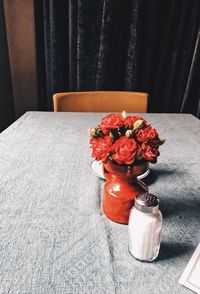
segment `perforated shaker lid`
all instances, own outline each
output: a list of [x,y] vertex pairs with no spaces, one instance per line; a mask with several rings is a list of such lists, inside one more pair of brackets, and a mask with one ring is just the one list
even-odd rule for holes
[[136,197],[135,202],[135,208],[143,212],[153,213],[157,211],[159,207],[159,201],[158,197],[154,195],[147,192],[146,193],[140,194]]

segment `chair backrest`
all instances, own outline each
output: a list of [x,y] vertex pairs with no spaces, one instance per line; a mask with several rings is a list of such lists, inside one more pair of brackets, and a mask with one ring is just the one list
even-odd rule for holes
[[124,110],[127,112],[139,112],[143,113],[147,111],[148,93],[137,92],[117,91],[92,91],[90,92],[74,92],[58,93],[53,95],[54,112],[115,112],[121,112]]

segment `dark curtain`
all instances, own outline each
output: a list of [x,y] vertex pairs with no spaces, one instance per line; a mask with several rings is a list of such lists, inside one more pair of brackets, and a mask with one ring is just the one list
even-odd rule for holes
[[200,84],[199,80],[200,48],[199,32],[200,16],[200,0],[169,0],[165,1],[159,0],[125,0],[68,0],[49,0],[39,1],[35,0],[35,12],[37,55],[39,100],[40,110],[52,110],[52,93],[63,91],[116,90],[133,91],[144,91],[150,93],[149,112],[187,112],[200,116]]

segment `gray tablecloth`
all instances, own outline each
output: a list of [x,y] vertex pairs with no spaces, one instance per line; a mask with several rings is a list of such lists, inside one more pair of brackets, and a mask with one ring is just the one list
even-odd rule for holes
[[151,172],[147,179],[151,192],[159,196],[161,200],[161,208],[164,218],[162,237],[162,243],[158,259],[152,263],[142,263],[132,258],[128,251],[128,246],[127,226],[115,223],[107,219],[101,211],[101,192],[104,181],[94,176],[90,171],[90,151],[88,142],[87,129],[98,124],[103,114],[81,113],[60,113],[28,112],[0,135],[0,293],[26,294],[31,293],[67,293],[122,294],[191,293],[191,291],[177,283],[200,239],[200,125],[198,120],[191,115],[177,114],[142,114],[150,122],[167,141],[161,148],[161,153],[157,165],[151,165]]

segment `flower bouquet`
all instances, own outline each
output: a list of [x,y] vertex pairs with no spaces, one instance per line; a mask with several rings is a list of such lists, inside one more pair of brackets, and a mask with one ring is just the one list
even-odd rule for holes
[[128,223],[128,219],[130,210],[133,205],[135,197],[140,193],[144,192],[144,186],[137,180],[137,176],[144,172],[147,168],[149,162],[156,163],[159,155],[159,146],[163,144],[165,140],[159,138],[158,132],[144,119],[138,116],[129,116],[125,117],[120,114],[109,114],[103,118],[98,126],[89,129],[90,143],[92,150],[92,156],[98,161],[102,161],[104,175],[107,181],[104,186],[103,193],[103,208],[106,215],[113,220],[122,223]]
[[109,160],[121,165],[123,164],[130,165],[141,160],[148,161],[152,163],[156,163],[159,155],[159,146],[163,144],[165,140],[160,139],[158,134],[156,130],[144,119],[138,116],[128,116],[125,118],[120,114],[109,114],[102,119],[100,124],[97,127],[89,129],[89,134],[91,138],[90,142],[92,150],[92,156],[98,161],[100,160],[105,163]]

